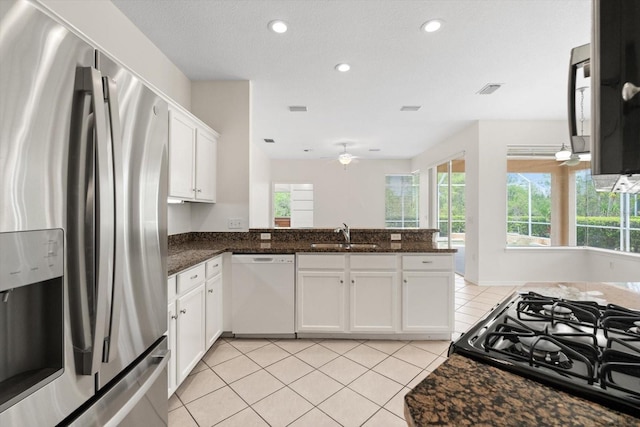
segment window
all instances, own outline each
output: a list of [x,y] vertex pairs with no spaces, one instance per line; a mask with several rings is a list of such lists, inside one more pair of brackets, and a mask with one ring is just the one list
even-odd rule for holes
[[589,169],[576,172],[576,245],[581,246],[588,246],[630,252],[640,253],[640,199],[637,194],[596,192],[591,177]]
[[418,200],[419,202],[419,172],[414,174],[392,175],[386,175],[385,180],[385,224],[387,228],[417,228],[419,225]]
[[282,184],[278,183],[274,184],[273,203],[274,227],[307,228],[313,227],[314,205],[313,184]]
[[511,246],[549,246],[551,234],[551,173],[514,173],[507,173],[507,244]]

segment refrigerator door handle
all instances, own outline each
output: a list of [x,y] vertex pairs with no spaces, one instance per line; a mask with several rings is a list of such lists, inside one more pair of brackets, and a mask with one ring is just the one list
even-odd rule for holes
[[103,362],[107,363],[113,361],[117,354],[117,348],[121,309],[122,305],[124,261],[124,238],[125,234],[124,225],[124,195],[122,161],[122,135],[120,121],[120,113],[116,82],[108,77],[103,77],[104,97],[109,120],[110,142],[108,149],[113,160],[110,179],[111,183],[114,187],[115,200],[113,226],[115,242],[109,257],[114,260],[113,269],[113,276],[107,293],[111,300],[111,306],[107,310],[109,315],[107,336],[105,336]]
[[109,161],[106,150],[107,130],[101,73],[93,67],[81,67],[76,70],[75,89],[76,93],[73,119],[80,123],[72,123],[75,134],[71,142],[77,151],[69,159],[70,168],[68,241],[70,311],[72,322],[72,338],[75,351],[77,373],[83,375],[92,375],[98,372],[102,357],[106,315],[106,285],[111,275],[108,256],[109,248],[113,246],[113,236],[108,218],[114,214],[107,196],[114,193],[110,188],[107,168]]
[[170,350],[165,349],[151,355],[150,357],[158,360],[157,364],[152,368],[153,370],[132,396],[130,396],[126,403],[104,424],[104,427],[117,427],[131,411],[145,396],[149,390],[166,368],[170,358]]

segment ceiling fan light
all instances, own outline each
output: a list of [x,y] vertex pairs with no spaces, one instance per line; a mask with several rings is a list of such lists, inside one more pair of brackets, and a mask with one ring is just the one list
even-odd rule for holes
[[563,143],[561,148],[560,151],[556,152],[555,155],[555,159],[558,161],[566,161],[570,159],[572,154],[571,150],[568,149],[564,143]]
[[350,164],[353,158],[353,157],[351,154],[347,153],[343,153],[339,155],[338,159],[341,164],[346,165]]
[[421,29],[425,32],[430,33],[438,31],[442,26],[443,22],[442,20],[436,19],[432,19],[422,24]]
[[278,34],[281,34],[286,32],[288,28],[287,23],[281,20],[274,20],[270,22],[269,22],[268,26],[270,30]]

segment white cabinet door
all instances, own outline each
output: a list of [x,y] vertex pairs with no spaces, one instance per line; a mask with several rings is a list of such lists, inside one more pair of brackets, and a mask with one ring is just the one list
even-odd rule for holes
[[196,189],[195,198],[200,201],[215,202],[216,196],[216,180],[217,158],[217,142],[215,137],[211,134],[199,128],[197,132],[196,157],[195,158],[195,175]]
[[350,275],[350,331],[371,332],[395,332],[397,328],[398,299],[397,272],[356,272],[352,271]]
[[177,383],[180,384],[195,366],[204,354],[205,350],[205,283],[195,288],[177,299],[176,304],[178,317],[177,326]]
[[169,196],[184,199],[193,199],[195,186],[193,181],[194,177],[194,153],[196,138],[196,128],[195,124],[182,114],[171,109],[169,112]]
[[416,271],[403,273],[402,294],[403,304],[402,327],[403,331],[439,332],[450,333],[453,329],[453,305],[454,291],[453,274],[449,272]]
[[209,349],[215,342],[222,332],[222,327],[223,315],[222,311],[223,307],[222,286],[222,275],[218,274],[212,278],[207,280],[206,285],[206,324],[205,328],[206,334],[206,349]]
[[320,332],[345,332],[344,318],[345,314],[345,275],[343,271],[302,271],[298,273],[297,290],[297,331]]
[[[168,305],[168,329],[167,333],[168,343],[168,348],[170,351],[170,359],[168,369],[168,396],[170,397],[175,391],[177,387],[176,385],[177,359],[176,333],[177,321],[176,302],[174,301]],[[175,278],[174,280],[174,288],[175,286]]]

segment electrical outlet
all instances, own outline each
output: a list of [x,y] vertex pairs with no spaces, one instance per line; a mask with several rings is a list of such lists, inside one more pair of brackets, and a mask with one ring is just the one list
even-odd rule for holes
[[228,221],[228,229],[241,229],[242,227],[242,219],[240,218],[229,218]]
[[260,239],[263,240],[271,240],[271,233],[260,233]]
[[392,233],[390,236],[390,240],[393,241],[400,241],[401,239],[401,234],[399,233]]

